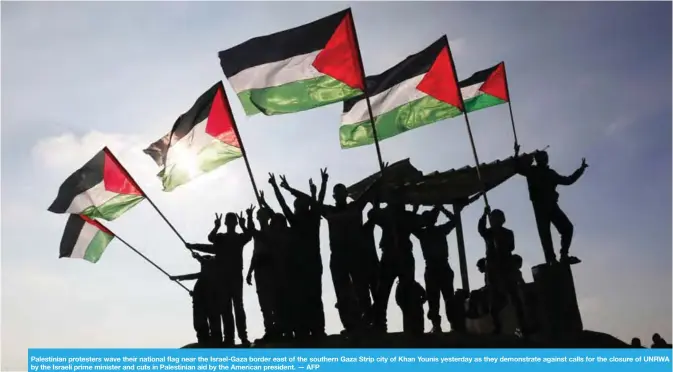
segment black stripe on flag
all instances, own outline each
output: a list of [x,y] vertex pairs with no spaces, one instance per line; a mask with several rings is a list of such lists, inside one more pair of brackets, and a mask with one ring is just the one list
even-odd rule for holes
[[468,78],[464,80],[459,82],[459,86],[462,88],[476,84],[485,82],[490,76],[497,68],[500,65],[498,64],[494,66],[487,69],[476,72]]
[[350,8],[304,25],[267,35],[254,38],[229,49],[219,52],[220,63],[225,76],[229,78],[246,69],[267,63],[281,61],[289,58],[323,49],[345,16],[350,12]]
[[218,89],[224,89],[221,81],[214,85],[199,97],[191,108],[177,119],[173,126],[171,131],[160,139],[156,141],[142,151],[150,156],[160,167],[164,167],[164,160],[171,143],[175,143],[185,136],[190,133],[195,126],[208,118],[214,100],[217,94]]
[[[383,92],[404,81],[428,72],[442,49],[446,44],[445,38],[442,37],[422,51],[409,56],[404,60],[391,68],[380,74],[366,77],[366,82],[369,96],[371,97],[379,93]],[[365,99],[365,95],[361,95],[345,101],[344,104],[343,112],[348,112],[358,102]]]
[[105,153],[103,149],[90,160],[82,167],[69,176],[60,187],[56,198],[48,209],[50,212],[59,214],[64,213],[76,197],[92,188],[103,181],[104,175]]
[[85,226],[86,222],[80,215],[72,214],[68,218],[61,241],[60,245],[60,249],[59,258],[71,257],[76,244],[84,226]]

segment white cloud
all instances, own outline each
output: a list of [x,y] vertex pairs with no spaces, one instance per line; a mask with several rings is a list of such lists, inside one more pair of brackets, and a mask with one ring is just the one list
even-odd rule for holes
[[[143,145],[147,145],[149,141],[143,141],[137,136],[112,133],[104,133],[96,131],[92,131],[80,137],[72,133],[65,133],[58,136],[45,138],[38,141],[32,149],[32,154],[36,162],[38,167],[45,167],[56,172],[60,172],[69,170],[73,171],[79,168],[99,151],[106,146],[119,157],[127,152],[141,149]],[[142,152],[130,155],[139,159],[141,154],[146,157]]]

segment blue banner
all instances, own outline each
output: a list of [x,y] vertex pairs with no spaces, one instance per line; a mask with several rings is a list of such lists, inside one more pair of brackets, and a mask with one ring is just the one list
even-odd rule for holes
[[250,348],[246,349],[29,349],[28,356],[29,371],[243,371],[316,371],[321,372],[352,371],[381,371],[382,366],[388,371],[434,371],[461,370],[478,371],[566,371],[571,367],[573,372],[596,371],[633,371],[646,372],[671,371],[672,349],[275,349]]

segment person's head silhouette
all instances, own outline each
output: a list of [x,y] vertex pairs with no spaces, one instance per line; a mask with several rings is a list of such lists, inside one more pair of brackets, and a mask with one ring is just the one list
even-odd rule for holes
[[230,212],[225,215],[225,219],[224,223],[227,228],[231,229],[236,227],[238,223],[238,218],[236,214],[231,212]]
[[477,261],[477,267],[480,273],[485,273],[486,271],[486,259],[484,258],[482,258]]
[[347,190],[346,186],[344,184],[338,183],[340,184],[336,184],[333,188],[333,197],[336,203],[339,204],[343,204],[347,202],[348,193]]
[[499,228],[503,226],[506,220],[504,212],[498,209],[495,209],[491,211],[490,216],[490,220],[491,226],[495,228]]
[[294,202],[294,206],[295,212],[305,212],[309,210],[310,204],[310,200],[308,197],[304,196],[300,196],[296,198]]
[[427,223],[429,225],[433,225],[436,223],[437,219],[437,215],[435,215],[432,211],[428,210],[426,211],[425,211],[421,214],[423,221]]
[[640,339],[636,337],[634,337],[631,342],[631,345],[635,347],[642,347],[642,344]]
[[257,212],[256,218],[260,223],[261,224],[266,224],[270,221],[271,216],[269,212],[266,208],[260,208]]
[[536,153],[535,152],[534,157],[535,161],[538,166],[546,167],[547,166],[549,161],[548,154],[546,151],[540,151]]
[[281,213],[276,213],[271,216],[271,221],[270,226],[275,229],[281,229],[287,227],[287,222],[285,216]]

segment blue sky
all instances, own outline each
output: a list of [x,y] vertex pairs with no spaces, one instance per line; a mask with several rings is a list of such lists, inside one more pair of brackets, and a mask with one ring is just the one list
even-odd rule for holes
[[[240,211],[254,200],[243,161],[235,162],[169,194],[161,193],[154,164],[140,149],[168,131],[177,116],[189,108],[199,94],[223,77],[216,53],[253,37],[300,25],[352,5],[366,72],[379,73],[446,33],[451,43],[460,79],[505,59],[519,138],[525,152],[549,145],[551,165],[562,174],[571,174],[585,156],[590,167],[578,184],[561,190],[561,205],[576,225],[572,252],[585,261],[573,269],[585,326],[629,340],[636,335],[648,343],[652,332],[671,340],[671,3],[399,3],[139,3],[29,3],[2,4],[2,369],[25,369],[27,347],[179,347],[194,340],[189,296],[119,242],[112,242],[99,264],[56,258],[66,217],[46,212],[61,182],[105,144],[110,147],[188,241],[205,241],[215,212]],[[319,178],[319,167],[329,167],[331,180],[350,184],[378,169],[373,146],[341,151],[337,136],[340,104],[293,115],[245,118],[238,101],[231,101],[258,185],[268,191],[267,172],[285,173],[293,186],[306,189],[308,177]],[[414,165],[426,172],[474,164],[463,119],[456,118],[409,132],[381,143],[384,160],[393,162],[410,156]],[[199,266],[146,201],[108,226],[172,274],[195,272]],[[516,232],[517,250],[525,259],[524,278],[531,280],[530,267],[543,261],[524,179],[516,177],[488,195],[492,205],[507,212],[509,227]],[[481,161],[490,161],[511,155],[513,140],[506,105],[475,113],[470,117]],[[484,284],[474,265],[484,251],[475,227],[483,206],[479,201],[463,213],[471,287]],[[261,335],[261,319],[254,287],[246,287],[245,298],[251,336]],[[328,269],[323,278],[329,333],[340,331]],[[390,303],[390,329],[401,330],[400,311]],[[449,237],[452,267],[458,268],[454,234]],[[328,243],[323,221],[322,250],[327,261]],[[419,278],[423,264],[416,246]]]

